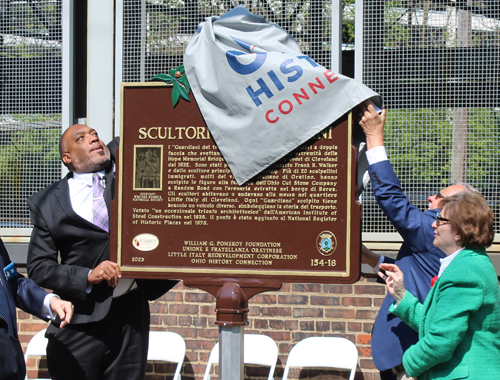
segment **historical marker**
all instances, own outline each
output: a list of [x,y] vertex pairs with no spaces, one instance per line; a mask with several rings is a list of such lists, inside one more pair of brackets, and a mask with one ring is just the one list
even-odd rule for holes
[[117,195],[112,207],[112,259],[119,263],[124,277],[141,278],[175,278],[186,279],[190,277],[269,279],[290,282],[354,283],[360,276],[361,206],[357,201],[356,176],[357,151],[352,144],[353,122],[346,117],[263,172],[251,182],[242,187],[238,186],[213,140],[194,99],[191,103],[181,100],[174,109],[171,99],[172,87],[156,83],[123,83],[122,88],[122,116],[121,139],[117,172]]

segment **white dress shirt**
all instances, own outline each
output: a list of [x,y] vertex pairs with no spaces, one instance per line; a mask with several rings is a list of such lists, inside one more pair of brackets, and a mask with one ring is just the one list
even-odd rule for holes
[[388,160],[388,157],[386,151],[385,146],[380,146],[376,147],[366,151],[367,160],[369,164],[370,165],[375,164],[379,162]]
[[42,308],[42,314],[46,316],[47,318],[51,320],[55,320],[56,316],[52,311],[50,307],[50,301],[52,297],[56,297],[61,298],[55,294],[51,293],[49,293],[45,296]]
[[440,277],[444,271],[449,265],[451,262],[464,248],[460,248],[459,250],[450,255],[440,259],[441,263],[440,269],[438,273],[438,277]]
[[[93,173],[73,173],[73,177],[68,179],[71,204],[73,209],[79,216],[92,223],[93,221],[93,181],[92,179]],[[98,173],[102,179],[104,176],[104,171],[99,171]]]
[[[77,214],[89,222],[93,223],[93,173],[73,173],[73,177],[68,179],[68,183],[72,208]],[[137,286],[133,279],[120,279],[113,292],[113,297],[116,297],[136,288]],[[105,170],[97,172],[102,180],[105,175]],[[87,293],[90,293],[92,289],[92,284],[87,284]]]

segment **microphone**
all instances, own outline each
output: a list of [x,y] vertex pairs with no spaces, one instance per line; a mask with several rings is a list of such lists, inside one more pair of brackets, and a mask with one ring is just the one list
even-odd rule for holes
[[103,188],[106,189],[107,185],[107,179],[104,175],[101,180]]

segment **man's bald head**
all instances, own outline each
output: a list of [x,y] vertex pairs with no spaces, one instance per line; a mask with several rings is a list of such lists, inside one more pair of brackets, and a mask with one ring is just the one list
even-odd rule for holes
[[465,192],[477,192],[479,191],[469,184],[463,183],[457,183],[457,184],[446,187],[448,188],[443,189],[436,194],[428,197],[429,205],[428,209],[436,209],[440,208],[440,203],[441,199],[445,198],[458,193]]
[[105,169],[110,161],[110,152],[106,145],[100,140],[96,131],[88,126],[80,124],[75,124],[66,130],[62,135],[59,144],[59,150],[62,162],[70,171],[80,173],[93,173]]

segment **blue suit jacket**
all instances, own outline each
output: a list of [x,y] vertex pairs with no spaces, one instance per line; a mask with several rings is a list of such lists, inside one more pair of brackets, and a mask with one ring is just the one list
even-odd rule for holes
[[8,280],[3,269],[11,263],[9,256],[1,239],[0,240],[0,262],[1,268],[0,272],[1,286],[3,287],[6,298],[6,305],[10,313],[10,318],[13,322],[14,326],[14,336],[9,335],[7,331],[7,322],[0,316],[0,379],[24,379],[26,371],[24,361],[23,352],[17,335],[16,322],[16,306],[27,312],[42,318],[41,312],[44,299],[47,293],[33,282],[15,271],[10,275]]
[[[433,246],[434,232],[431,226],[435,218],[437,210],[427,210],[422,212],[409,201],[402,191],[400,184],[389,161],[387,160],[369,166],[369,172],[376,200],[403,239],[403,243],[396,259],[385,258],[385,262],[396,263],[404,274],[406,289],[414,295],[423,303],[430,290],[430,283],[432,278],[437,275],[440,267],[440,258],[444,258],[445,254],[439,249]],[[371,347],[374,363],[378,369],[382,371],[392,368],[401,364],[404,351],[418,341],[418,334],[393,314],[389,312],[389,308],[394,300],[391,295],[387,293],[373,327]]]
[[[15,324],[16,322],[16,306],[23,310],[47,321],[47,318],[41,314],[44,300],[47,292],[38,286],[31,280],[16,272],[14,276],[7,280],[3,269],[11,263],[8,253],[1,239],[0,240],[0,261],[1,269],[0,274],[3,284],[8,284],[8,291],[6,291],[8,307],[11,313],[12,318]],[[17,338],[17,331],[15,331],[16,336]]]

